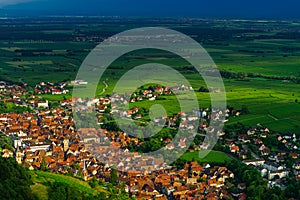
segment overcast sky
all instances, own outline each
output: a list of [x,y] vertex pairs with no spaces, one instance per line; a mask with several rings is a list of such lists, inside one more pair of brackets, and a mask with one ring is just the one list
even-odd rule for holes
[[134,16],[139,15],[174,16],[218,16],[241,17],[270,17],[283,18],[300,17],[300,0],[286,0],[282,1],[272,0],[0,0],[0,7],[7,9],[12,9],[38,11],[44,11],[53,14],[57,13],[76,14],[105,15],[130,15]]

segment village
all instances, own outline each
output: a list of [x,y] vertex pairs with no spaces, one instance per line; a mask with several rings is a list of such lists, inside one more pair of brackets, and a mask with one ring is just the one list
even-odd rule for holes
[[[138,94],[133,94],[128,102],[126,97],[121,94],[86,100],[73,98],[62,100],[55,106],[38,95],[45,94],[57,95],[68,93],[67,84],[40,83],[34,88],[34,92],[28,92],[26,85],[17,85],[0,82],[0,99],[5,103],[11,103],[19,107],[29,108],[29,110],[17,113],[11,112],[0,114],[0,134],[10,137],[13,143],[12,150],[2,149],[2,157],[14,157],[18,163],[23,165],[32,170],[47,170],[82,178],[87,181],[95,178],[107,182],[109,178],[112,167],[116,167],[118,171],[119,181],[126,183],[126,191],[137,199],[182,199],[190,197],[190,199],[246,199],[246,195],[243,191],[247,186],[243,183],[239,183],[234,186],[240,189],[238,193],[228,192],[228,188],[232,187],[231,180],[235,178],[235,174],[226,167],[217,165],[213,166],[207,163],[188,162],[181,168],[168,166],[162,158],[141,155],[137,152],[133,152],[127,147],[133,144],[138,147],[143,145],[139,139],[119,130],[113,130],[109,128],[101,128],[109,119],[114,112],[120,117],[141,120],[144,114],[138,106],[126,111],[119,111],[117,102],[126,103],[138,101],[154,101],[159,95],[172,95],[172,88],[156,86],[151,89],[146,89]],[[300,148],[299,141],[295,134],[287,134],[273,133],[269,129],[262,126],[248,128],[244,133],[234,135],[222,130],[217,131],[220,138],[219,144],[230,156],[256,169],[261,173],[261,177],[268,180],[269,187],[276,185],[284,190],[286,177],[293,176],[300,180],[300,163],[298,157]],[[168,128],[176,128],[181,120],[179,127],[192,133],[174,143],[170,138],[164,139],[165,145],[164,150],[167,152],[175,149],[202,150],[208,149],[209,145],[202,142],[189,146],[185,142],[196,135],[204,137],[208,127],[208,119],[212,120],[219,115],[213,117],[209,108],[195,110],[190,113],[179,113],[173,116],[166,116],[154,119],[154,124],[163,124]],[[72,113],[73,103],[79,103],[78,109],[86,109],[88,105],[94,105],[97,115],[97,127],[84,127],[76,128]],[[239,116],[242,112],[227,108],[226,113],[227,119],[231,116]],[[199,130],[192,132],[196,122],[200,122]],[[187,90],[193,89],[180,86],[178,89]],[[93,113],[93,109],[84,111]],[[269,141],[269,137],[276,138]]]

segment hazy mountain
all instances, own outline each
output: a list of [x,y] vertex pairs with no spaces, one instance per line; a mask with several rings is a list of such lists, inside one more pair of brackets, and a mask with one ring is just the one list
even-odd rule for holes
[[11,12],[22,12],[43,14],[55,14],[106,15],[125,15],[170,16],[191,16],[242,17],[275,18],[289,18],[300,17],[300,13],[298,10],[300,6],[300,2],[295,0],[276,1],[266,0],[230,0],[226,1],[222,0],[186,0],[182,1],[176,0],[99,0],[0,0],[0,7]]

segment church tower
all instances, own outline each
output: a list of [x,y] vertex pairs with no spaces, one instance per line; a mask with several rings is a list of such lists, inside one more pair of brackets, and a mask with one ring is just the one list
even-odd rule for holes
[[24,154],[25,153],[21,152],[20,148],[18,146],[16,153],[16,161],[18,164],[22,164],[22,162]]
[[69,139],[68,138],[64,138],[63,145],[64,152],[67,152],[69,148]]

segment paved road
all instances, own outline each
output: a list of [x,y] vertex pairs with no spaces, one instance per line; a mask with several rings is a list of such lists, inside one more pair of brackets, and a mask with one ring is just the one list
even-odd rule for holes
[[245,151],[250,150],[252,157],[254,157],[256,159],[260,159],[260,157],[254,153],[251,149],[248,148],[248,146],[243,144],[243,146],[242,144],[243,149],[247,150]]

